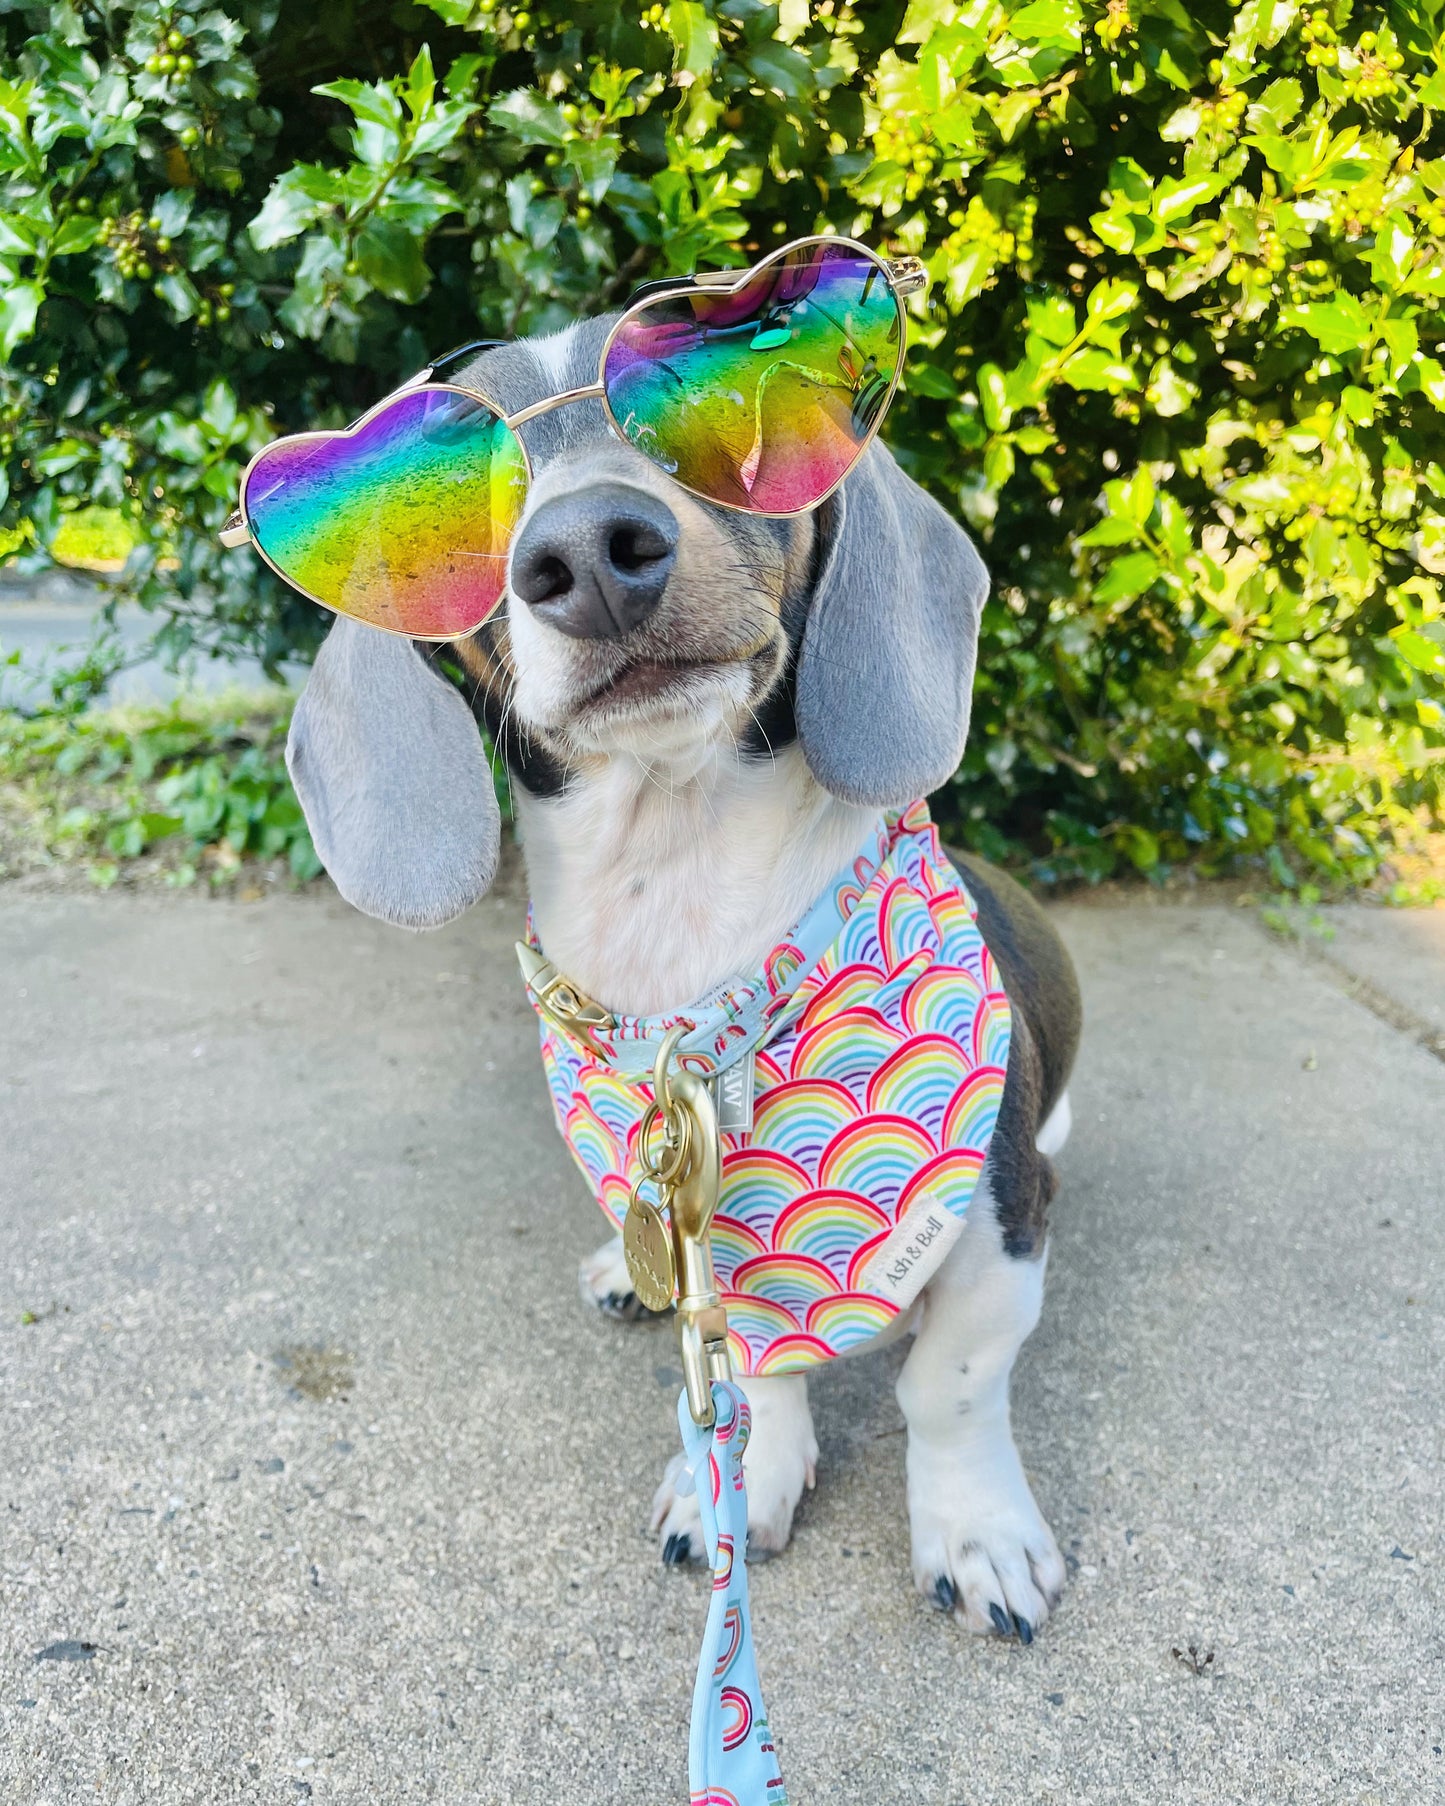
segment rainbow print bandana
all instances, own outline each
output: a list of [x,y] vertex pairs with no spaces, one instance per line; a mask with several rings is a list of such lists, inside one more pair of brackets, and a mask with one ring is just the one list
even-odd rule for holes
[[620,1018],[615,1033],[589,1049],[541,1017],[542,1057],[559,1129],[608,1218],[620,1229],[638,1167],[634,1144],[653,1090],[647,1072],[660,1039],[680,1020],[689,1024],[681,1057],[696,1070],[716,1073],[747,1057],[755,1061],[756,1101],[751,1131],[723,1134],[722,1186],[710,1237],[719,1287],[727,1312],[734,1373],[744,1376],[802,1370],[871,1341],[912,1304],[960,1233],[993,1132],[1004,1085],[1011,1031],[1010,1005],[977,924],[974,902],[943,852],[925,804],[917,801],[884,826],[751,979],[734,981],[691,1010],[648,1018]]

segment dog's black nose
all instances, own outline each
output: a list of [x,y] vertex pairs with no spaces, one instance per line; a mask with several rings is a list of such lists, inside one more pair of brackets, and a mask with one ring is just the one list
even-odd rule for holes
[[524,529],[511,553],[511,586],[515,594],[558,630],[577,638],[616,640],[643,623],[658,605],[675,561],[678,533],[677,519],[663,502],[641,490],[619,484],[598,484],[542,503]]

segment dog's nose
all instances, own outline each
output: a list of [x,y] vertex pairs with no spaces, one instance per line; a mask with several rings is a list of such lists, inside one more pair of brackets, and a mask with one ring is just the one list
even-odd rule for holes
[[511,586],[515,594],[557,630],[581,639],[617,639],[643,623],[658,605],[676,559],[678,521],[664,502],[641,490],[619,484],[598,484],[542,503],[525,527],[511,554]]

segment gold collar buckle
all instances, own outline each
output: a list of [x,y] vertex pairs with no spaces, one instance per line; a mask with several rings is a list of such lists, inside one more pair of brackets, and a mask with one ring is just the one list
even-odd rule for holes
[[588,997],[537,950],[523,942],[517,942],[516,950],[524,983],[539,1010],[555,1027],[583,1044],[594,1055],[605,1059],[605,1051],[595,1039],[594,1030],[610,1031],[617,1027],[615,1016]]

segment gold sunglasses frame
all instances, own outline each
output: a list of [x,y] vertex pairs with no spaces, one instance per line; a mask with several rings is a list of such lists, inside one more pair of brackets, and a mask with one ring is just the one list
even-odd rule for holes
[[[680,488],[715,506],[762,518],[791,518],[812,512],[831,496],[854,468],[878,432],[902,378],[907,337],[906,297],[927,288],[928,276],[922,261],[912,255],[889,259],[857,241],[840,235],[817,234],[795,240],[769,253],[744,271],[719,270],[651,285],[623,311],[602,345],[595,382],[561,392],[508,416],[488,395],[454,382],[429,380],[437,364],[430,365],[381,399],[345,429],[302,432],[271,441],[252,457],[240,479],[238,503],[217,535],[227,549],[250,544],[273,571],[292,589],[335,615],[346,613],[296,584],[266,553],[244,512],[246,491],[252,470],[277,444],[335,440],[353,436],[398,398],[419,389],[454,393],[485,407],[500,424],[511,431],[520,450],[528,491],[535,481],[530,456],[517,427],[553,410],[581,400],[600,401],[612,434],[637,449],[614,413],[604,385],[606,362],[612,346],[629,321],[660,302],[701,293],[723,296],[739,292],[772,264],[814,245],[840,246],[859,254],[879,268],[893,297],[898,316],[899,355],[888,390],[867,433],[845,471],[823,493],[800,509],[764,510],[722,500],[671,476]],[[366,621],[380,630],[427,643],[446,644],[474,633],[494,614],[505,593],[505,584],[497,602],[466,632],[425,635]]]

